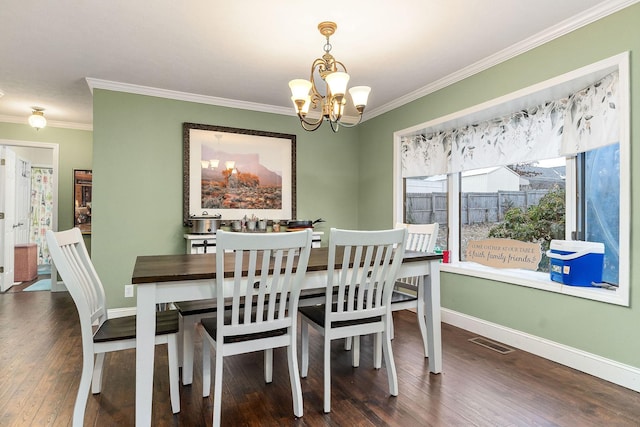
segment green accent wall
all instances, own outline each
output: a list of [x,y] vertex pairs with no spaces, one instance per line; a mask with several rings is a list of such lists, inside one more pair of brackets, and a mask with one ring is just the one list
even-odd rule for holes
[[640,5],[635,5],[468,78],[366,122],[359,127],[360,161],[359,224],[360,228],[392,227],[392,157],[393,133],[501,96],[625,51],[631,51],[631,160],[632,167],[631,198],[631,307],[624,307],[498,282],[448,273],[441,274],[442,295],[441,302],[445,308],[579,349],[640,368],[640,293],[635,288],[640,278],[634,260],[640,257],[633,252],[638,245],[638,235],[634,232],[640,224],[640,216],[633,213],[640,212],[640,177],[633,165],[640,165],[640,135],[637,131],[640,126],[640,38]]
[[326,124],[315,132],[305,132],[295,117],[215,106],[104,90],[94,90],[94,144],[92,224],[93,230],[92,253],[93,261],[105,287],[109,307],[134,306],[136,299],[124,298],[124,286],[129,282],[137,255],[185,253],[184,228],[182,224],[183,189],[183,144],[182,123],[187,122],[259,130],[297,135],[296,151],[297,163],[297,218],[302,219],[316,219],[321,217],[327,221],[316,226],[316,230],[325,232],[325,243],[330,227],[353,228],[358,227],[358,142],[356,129],[342,129],[335,135]]

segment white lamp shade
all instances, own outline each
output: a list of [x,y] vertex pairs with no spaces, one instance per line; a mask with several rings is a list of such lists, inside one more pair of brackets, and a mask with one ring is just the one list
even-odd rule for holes
[[204,169],[208,168],[209,166],[209,162],[205,160],[202,160],[201,163],[201,168]]
[[45,117],[44,116],[42,111],[33,111],[33,114],[29,117],[28,121],[31,126],[37,129],[41,129],[45,127],[47,122]]
[[[310,108],[311,101],[311,97],[307,95],[307,96],[303,98],[305,101],[303,106],[300,112],[301,114],[306,115],[308,112]],[[297,111],[297,105],[293,96],[292,95],[291,99],[294,105],[295,110]]]
[[235,167],[235,161],[226,161],[225,164],[226,169],[234,169]]
[[358,86],[350,89],[349,88],[349,92],[352,98],[353,102],[355,106],[366,106],[368,98],[371,88],[367,86]]
[[289,82],[289,86],[291,90],[293,100],[300,100],[307,99],[310,89],[311,91],[312,84],[310,81],[303,79],[294,79]]
[[333,72],[325,77],[326,82],[332,95],[345,95],[347,86],[350,76],[346,73],[342,72]]
[[217,159],[212,159],[209,161],[211,169],[217,168],[219,164],[219,160]]

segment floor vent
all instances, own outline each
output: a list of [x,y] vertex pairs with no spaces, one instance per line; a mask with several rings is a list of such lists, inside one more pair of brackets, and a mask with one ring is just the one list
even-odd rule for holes
[[476,337],[468,340],[474,343],[490,349],[497,352],[501,354],[507,354],[515,351],[514,349],[506,346],[502,344],[488,339],[483,337]]

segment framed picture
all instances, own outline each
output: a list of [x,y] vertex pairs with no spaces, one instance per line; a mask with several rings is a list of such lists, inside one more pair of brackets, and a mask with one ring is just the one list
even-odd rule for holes
[[91,225],[92,193],[92,170],[73,170],[73,177],[74,205],[74,227],[78,227],[83,234],[91,234]]
[[183,123],[183,221],[186,226],[191,216],[220,215],[223,220],[231,220],[254,216],[263,219],[279,220],[284,219],[295,219],[296,211],[296,136],[294,135],[218,126],[188,123]]

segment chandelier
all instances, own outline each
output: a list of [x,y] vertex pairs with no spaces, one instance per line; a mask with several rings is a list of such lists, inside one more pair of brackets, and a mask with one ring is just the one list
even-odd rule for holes
[[[334,22],[321,22],[318,26],[320,33],[327,38],[322,58],[316,58],[311,67],[311,75],[309,80],[301,79],[294,79],[289,82],[292,94],[291,98],[294,104],[296,112],[304,129],[308,131],[316,131],[324,121],[328,121],[333,131],[337,132],[340,125],[347,127],[353,127],[361,122],[363,114],[371,88],[366,86],[359,86],[348,89],[358,117],[351,117],[351,123],[345,113],[347,84],[350,77],[343,63],[336,60],[330,53],[332,47],[329,41],[330,36],[335,33],[337,26]],[[321,114],[316,120],[308,117],[309,110],[316,111]],[[325,95],[319,93],[318,76],[324,83],[321,87]]]

